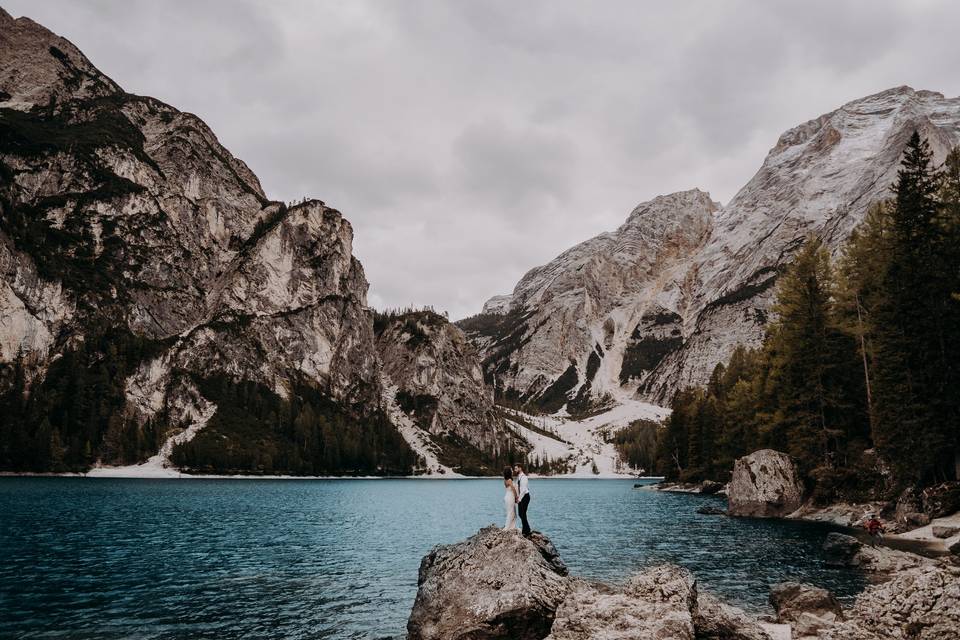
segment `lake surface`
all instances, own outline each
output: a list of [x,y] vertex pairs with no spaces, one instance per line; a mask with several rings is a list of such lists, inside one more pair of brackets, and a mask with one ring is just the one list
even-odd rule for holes
[[[419,560],[434,544],[455,542],[494,522],[502,525],[502,485],[499,480],[161,480],[59,478],[0,478],[0,637],[93,639],[378,638],[402,636],[415,593]],[[847,598],[862,590],[865,580],[856,571],[823,567],[820,545],[829,529],[815,524],[728,518],[695,514],[697,505],[724,503],[719,498],[638,490],[627,480],[533,479],[530,524],[550,535],[573,574],[616,581],[647,565],[671,560],[693,570],[704,588],[752,611],[765,611],[769,584],[793,578],[824,586]]]

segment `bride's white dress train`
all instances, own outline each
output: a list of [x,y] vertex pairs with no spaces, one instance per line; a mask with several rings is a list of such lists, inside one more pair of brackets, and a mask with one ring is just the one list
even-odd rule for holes
[[505,493],[504,500],[506,512],[506,518],[505,529],[510,530],[514,530],[518,528],[516,524],[516,504],[513,491],[508,487]]

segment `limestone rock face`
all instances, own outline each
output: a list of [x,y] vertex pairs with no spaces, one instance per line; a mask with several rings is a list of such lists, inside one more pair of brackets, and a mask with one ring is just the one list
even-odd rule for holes
[[658,197],[637,206],[618,230],[595,237],[572,248],[545,265],[530,270],[516,286],[511,296],[500,296],[486,303],[483,315],[459,323],[480,350],[488,381],[495,385],[498,393],[554,411],[573,401],[571,409],[585,411],[606,397],[619,394],[623,388],[635,389],[645,381],[661,360],[681,343],[688,291],[687,258],[702,244],[710,230],[713,212],[719,207],[704,191],[692,190]]
[[727,361],[737,345],[758,346],[770,316],[777,278],[808,235],[816,234],[835,255],[872,204],[889,196],[904,145],[915,129],[929,139],[937,164],[960,139],[960,99],[902,86],[861,98],[783,133],[756,174],[724,207],[712,202],[707,194],[696,190],[664,196],[639,206],[618,231],[596,237],[570,249],[546,265],[532,269],[516,285],[511,295],[495,297],[484,306],[483,319],[463,324],[482,352],[488,377],[497,377],[498,392],[535,403],[561,395],[560,404],[576,398],[585,387],[588,398],[635,392],[640,399],[663,403],[684,386],[704,386],[717,363]]
[[465,448],[475,450],[480,456],[499,453],[508,447],[524,451],[527,443],[509,430],[494,404],[492,390],[485,386],[477,352],[458,327],[432,311],[419,311],[378,317],[375,326],[377,351],[381,360],[383,384],[390,390],[390,400],[424,434],[440,459],[456,458]]
[[893,579],[882,584],[870,586],[857,598],[853,607],[846,612],[846,620],[821,633],[819,637],[825,640],[886,640],[890,639],[951,640],[957,638],[960,627],[960,569],[941,565],[927,565],[897,574]]
[[182,406],[197,406],[192,376],[221,375],[259,383],[285,397],[295,380],[320,390],[333,401],[349,407],[380,405],[380,381],[363,267],[352,255],[353,228],[338,212],[313,199],[291,207],[268,199],[250,168],[230,154],[201,120],[154,99],[127,94],[92,65],[73,45],[28,19],[14,19],[0,9],[0,312],[0,366],[21,356],[30,380],[42,380],[50,363],[77,344],[108,331],[130,334],[151,344],[150,355],[125,374],[126,404],[119,412],[127,425],[155,419],[174,429],[191,427],[201,410],[180,412]]
[[804,489],[795,463],[787,454],[768,449],[764,449],[750,454],[736,460],[732,476],[728,487],[729,515],[736,516],[771,517],[783,517],[799,508],[803,500]]
[[548,634],[557,608],[570,591],[570,584],[565,571],[558,568],[555,550],[545,549],[550,561],[541,551],[540,540],[526,539],[517,532],[488,527],[465,541],[456,544],[436,547],[421,562],[416,599],[407,626],[409,640],[478,640],[495,639],[538,640]]

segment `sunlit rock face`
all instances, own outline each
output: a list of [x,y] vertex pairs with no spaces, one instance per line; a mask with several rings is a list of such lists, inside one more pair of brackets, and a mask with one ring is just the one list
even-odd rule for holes
[[361,265],[352,255],[353,228],[338,212],[315,200],[290,207],[267,199],[256,177],[243,162],[233,157],[201,120],[154,99],[127,94],[94,67],[73,45],[26,18],[14,20],[0,9],[0,272],[0,364],[22,357],[32,377],[41,379],[49,363],[70,346],[107,330],[128,332],[154,345],[127,380],[128,415],[145,419],[163,412],[174,423],[180,406],[196,395],[190,376],[227,375],[258,382],[286,396],[293,380],[309,384],[345,405],[379,404],[380,386],[371,315],[366,306],[367,283]]
[[929,139],[936,162],[941,162],[950,148],[960,143],[960,98],[948,99],[938,93],[898,87],[853,102],[783,133],[757,173],[724,207],[712,202],[707,194],[696,190],[660,197],[638,206],[619,230],[584,242],[524,276],[510,295],[492,298],[479,316],[460,322],[483,354],[486,375],[501,395],[555,409],[572,400],[574,408],[624,394],[663,403],[682,387],[705,384],[715,365],[728,359],[737,345],[758,345],[770,316],[777,277],[807,236],[818,235],[835,255],[872,203],[889,197],[903,148],[914,129]]

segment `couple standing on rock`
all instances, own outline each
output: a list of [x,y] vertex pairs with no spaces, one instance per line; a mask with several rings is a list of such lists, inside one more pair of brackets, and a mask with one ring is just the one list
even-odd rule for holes
[[528,477],[524,472],[521,465],[517,464],[512,467],[508,466],[503,469],[504,485],[506,489],[504,500],[506,512],[506,523],[504,528],[508,530],[517,530],[516,519],[517,506],[519,505],[519,514],[522,524],[522,532],[523,536],[530,536],[531,530],[527,518],[527,510],[531,497],[529,491],[529,484]]

